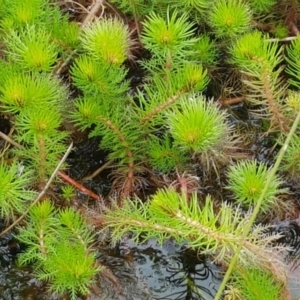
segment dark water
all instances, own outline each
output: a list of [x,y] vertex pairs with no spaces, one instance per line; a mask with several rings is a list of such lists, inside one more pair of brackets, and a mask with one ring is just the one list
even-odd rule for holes
[[[168,240],[162,245],[157,245],[154,239],[137,246],[128,238],[115,247],[101,244],[97,248],[99,262],[104,265],[112,276],[113,280],[104,273],[97,278],[97,282],[92,288],[91,300],[176,300],[212,300],[222,279],[220,268],[206,258],[198,256],[195,252],[188,249],[183,245],[179,246]],[[17,254],[23,250],[13,237],[12,232],[0,239],[0,261],[1,265],[0,278],[0,300],[49,300],[68,299],[68,297],[58,297],[49,293],[46,284],[38,281],[33,276],[31,267],[19,267],[16,261]],[[280,242],[291,245],[292,249],[286,258],[286,263],[293,269],[288,273],[291,277],[290,286],[292,293],[295,297],[299,296],[300,238],[300,219],[289,222],[281,222],[275,230],[284,234],[284,238]]]
[[[149,299],[174,300],[180,299],[185,300],[201,299],[208,300],[212,299],[220,283],[219,269],[211,262],[203,257],[198,257],[196,253],[187,249],[183,246],[179,246],[170,241],[165,242],[161,247],[153,240],[138,246],[134,244],[130,239],[116,247],[104,246],[98,246],[98,259],[114,277],[113,281],[103,273],[97,279],[97,283],[92,289],[91,299],[102,299],[145,300]],[[68,299],[67,297],[59,298],[49,293],[45,284],[38,281],[34,278],[31,267],[19,267],[16,261],[16,256],[22,249],[14,239],[11,233],[1,239],[0,254],[1,269],[0,274],[0,300],[10,300],[29,299],[33,300],[60,299]]]
[[[183,245],[176,245],[171,241],[167,241],[161,246],[156,244],[154,239],[138,246],[129,239],[116,247],[108,245],[99,244],[97,250],[99,262],[103,264],[114,278],[112,280],[104,274],[100,275],[92,289],[90,300],[151,300],[209,300],[213,299],[221,280],[221,270],[206,257],[200,257],[194,252],[189,250]],[[0,300],[49,300],[68,299],[68,297],[58,297],[49,293],[46,284],[39,282],[34,278],[32,267],[19,267],[16,261],[17,254],[24,250],[20,244],[15,240],[12,232],[4,236],[0,241]],[[106,154],[98,150],[99,140],[95,139],[77,145],[67,162],[71,166],[70,171],[73,178],[81,178],[92,172],[104,163]],[[300,233],[299,220],[280,222],[276,229],[285,235],[281,242],[290,245],[293,249],[286,258],[286,263],[291,265],[294,269],[290,274],[296,278],[300,278],[299,268],[300,262]],[[258,160],[266,162],[270,160],[270,146],[258,140],[257,144],[252,142],[252,150]],[[108,174],[103,173],[96,181],[91,181],[91,187],[96,193],[107,194],[110,189],[110,182]],[[290,287],[296,298],[300,293],[296,290],[297,280],[291,280]],[[0,232],[5,228],[4,224],[0,224]],[[292,194],[297,194],[294,190]]]

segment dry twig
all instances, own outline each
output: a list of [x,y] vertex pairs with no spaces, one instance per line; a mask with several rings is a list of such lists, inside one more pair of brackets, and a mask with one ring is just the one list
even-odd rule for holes
[[32,202],[24,213],[8,227],[0,233],[0,238],[14,227],[21,221],[23,220],[25,216],[29,213],[30,209],[38,202],[39,202],[46,193],[51,184],[58,172],[64,162],[68,156],[73,146],[73,143],[71,143],[63,157],[58,164],[56,168],[52,174],[50,178],[43,189],[39,194],[36,199]]

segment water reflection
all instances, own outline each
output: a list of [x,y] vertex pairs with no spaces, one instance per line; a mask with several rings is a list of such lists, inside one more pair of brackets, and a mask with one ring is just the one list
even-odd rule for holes
[[[107,267],[107,271],[111,272],[113,281],[106,274],[99,274],[95,284],[92,288],[91,300],[156,300],[209,300],[213,299],[220,283],[219,269],[205,257],[198,257],[195,252],[188,249],[184,245],[179,246],[170,240],[159,246],[154,239],[140,245],[134,244],[131,239],[127,239],[117,247],[112,247],[108,244],[97,247],[99,261]],[[0,240],[0,299],[9,300],[25,299],[36,300],[58,300],[57,296],[49,294],[46,283],[38,282],[33,275],[31,266],[19,268],[15,262],[16,254],[22,250],[11,232]]]
[[297,221],[293,221],[287,224],[283,224],[279,227],[278,231],[283,234],[283,238],[279,241],[282,243],[289,246],[291,250],[285,258],[287,262],[290,266],[292,270],[297,269],[300,265],[300,227]]
[[176,246],[173,242],[169,241],[162,246],[157,246],[153,240],[141,246],[132,249],[135,262],[140,274],[152,295],[153,299],[168,300],[208,300],[213,299],[221,280],[220,272],[219,268],[210,261],[204,257],[199,257],[195,252],[190,250],[183,246]]

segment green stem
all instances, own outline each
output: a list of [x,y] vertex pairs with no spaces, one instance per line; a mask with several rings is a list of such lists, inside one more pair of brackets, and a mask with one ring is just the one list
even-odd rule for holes
[[0,233],[0,238],[3,236],[24,219],[27,214],[28,214],[30,210],[35,204],[39,202],[46,193],[48,189],[53,181],[59,170],[60,169],[70,153],[72,149],[73,145],[73,143],[71,143],[68,148],[62,159],[60,161],[47,182],[44,188],[39,194],[35,200],[29,205],[24,213],[16,220],[13,223]]
[[46,153],[45,142],[44,138],[40,133],[37,138],[38,138],[39,155],[38,160],[38,178],[39,182],[38,187],[39,185],[39,190],[42,190],[45,185],[46,181],[46,163],[45,165],[46,159]]
[[290,130],[284,144],[281,149],[277,158],[275,164],[270,173],[270,175],[260,196],[249,221],[241,238],[241,241],[235,253],[225,274],[222,282],[214,299],[215,300],[219,300],[224,290],[232,272],[238,260],[241,249],[242,249],[243,243],[246,238],[251,230],[257,216],[260,210],[260,208],[270,184],[272,181],[278,169],[283,158],[284,154],[287,149],[290,142],[295,131],[296,130],[300,120],[300,111],[299,111],[291,129]]

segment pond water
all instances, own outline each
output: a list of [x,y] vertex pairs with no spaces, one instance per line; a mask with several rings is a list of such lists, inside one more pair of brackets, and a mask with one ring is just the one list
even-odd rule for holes
[[[200,256],[186,248],[185,245],[176,245],[171,241],[166,241],[163,245],[159,245],[153,240],[137,245],[128,238],[115,247],[108,244],[99,244],[97,247],[98,261],[107,268],[107,273],[98,276],[89,300],[165,300],[209,300],[213,299],[222,279],[222,269],[211,262],[208,258]],[[68,299],[67,296],[58,298],[48,292],[47,285],[36,280],[33,275],[33,269],[29,267],[19,267],[16,261],[17,254],[24,250],[13,236],[14,232],[10,232],[0,239],[0,300],[51,300]],[[103,163],[105,154],[98,149],[99,139],[90,139],[78,145],[68,159],[71,175],[74,179],[84,177]],[[289,244],[294,250],[288,255],[287,260],[291,265],[297,266],[300,255],[300,233],[299,220],[278,222],[276,230],[284,233],[284,237],[280,242]],[[107,174],[102,174],[101,178],[84,183],[97,193],[102,194],[107,194],[110,188]],[[294,296],[299,298],[299,283],[297,279],[299,272],[297,268],[291,274],[290,288]],[[267,142],[258,144],[260,148],[255,150],[260,161],[268,161],[269,149]],[[0,224],[0,232],[5,228],[5,224]],[[297,195],[296,191],[292,192]]]
[[[115,300],[119,299],[128,300],[146,300],[155,299],[174,300],[178,299],[191,300],[212,300],[221,280],[219,268],[204,257],[198,257],[196,253],[187,249],[184,245],[180,246],[176,245],[171,241],[167,241],[162,245],[157,245],[154,239],[137,246],[130,239],[115,247],[101,245],[98,250],[98,259],[107,269],[109,274],[113,274],[113,281],[105,274],[100,275],[92,291],[90,299],[99,300]],[[16,261],[16,256],[22,249],[11,233],[3,237],[1,241],[0,252],[1,271],[0,276],[0,299],[7,300],[44,300],[68,299],[67,297],[59,298],[47,292],[47,286],[34,278],[31,267],[19,267]]]
[[[116,246],[103,245],[97,246],[99,262],[106,266],[108,272],[100,275],[92,289],[90,300],[205,300],[213,300],[222,278],[222,270],[208,259],[200,256],[183,245],[180,246],[171,241],[167,241],[162,245],[158,245],[154,239],[136,246],[131,239],[126,239]],[[68,299],[68,296],[59,298],[47,292],[47,286],[34,278],[31,267],[19,267],[16,261],[17,254],[24,249],[15,240],[12,233],[8,233],[0,241],[0,261],[1,265],[0,280],[0,300],[51,300]],[[286,260],[290,265],[295,267],[300,264],[300,234],[299,219],[292,222],[286,222],[279,224],[277,230],[286,234],[280,242],[289,243],[294,250],[290,252]],[[291,277],[290,286],[293,295],[299,299],[299,267],[289,273]],[[83,300],[79,296],[77,300]]]

